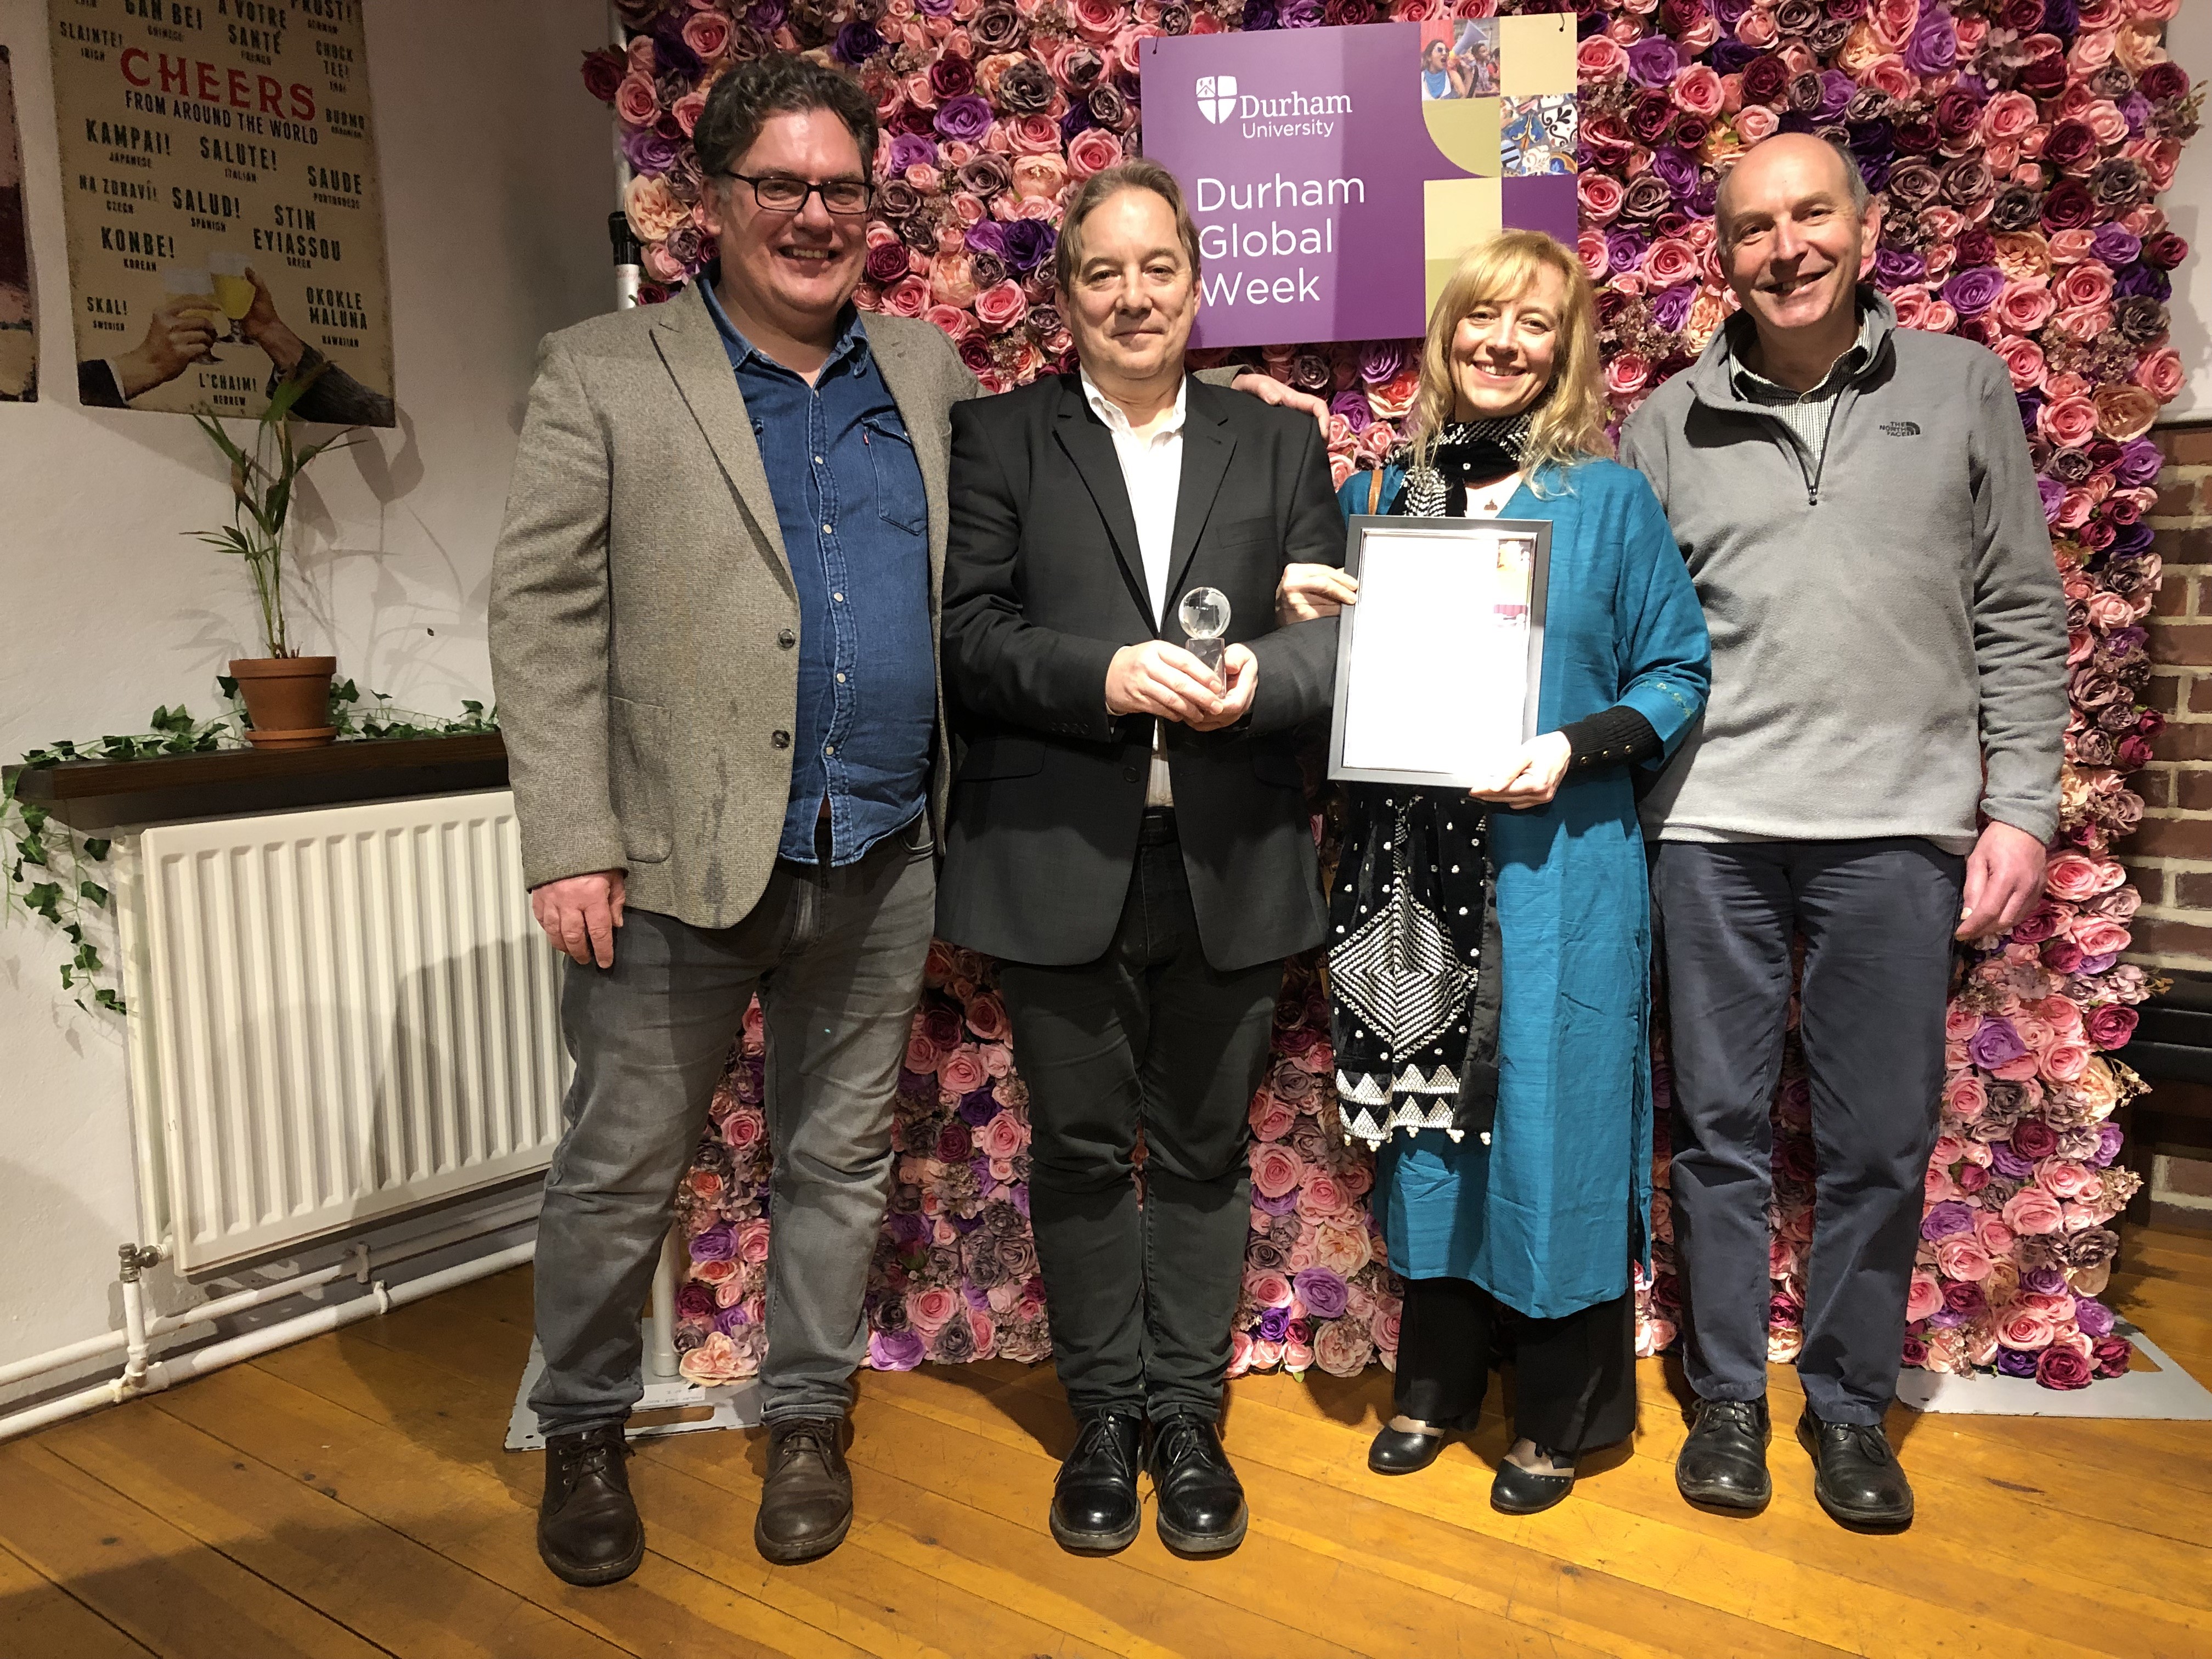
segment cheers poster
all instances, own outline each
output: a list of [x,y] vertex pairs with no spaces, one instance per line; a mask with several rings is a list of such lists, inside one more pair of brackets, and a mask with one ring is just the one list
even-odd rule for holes
[[296,407],[303,418],[345,423],[392,424],[392,374],[386,258],[362,15],[359,0],[48,0],[81,400],[89,405],[257,416],[279,377],[313,374],[314,385]]

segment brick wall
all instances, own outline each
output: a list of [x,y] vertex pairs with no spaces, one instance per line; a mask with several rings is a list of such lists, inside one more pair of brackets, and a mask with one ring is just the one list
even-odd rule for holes
[[[2212,971],[2212,423],[2160,428],[2154,433],[2166,457],[2151,521],[2165,575],[2149,623],[2149,650],[2156,666],[2150,699],[2169,722],[2154,745],[2154,760],[2132,782],[2147,803],[2142,828],[2118,849],[2142,897],[2129,959],[2172,969]],[[2133,1115],[2131,1160],[2148,1178],[2137,1218],[2205,1231],[2212,1224],[2212,1085],[2160,1079]]]
[[2154,745],[2154,760],[2133,781],[2147,804],[2142,829],[2118,849],[2142,897],[2129,958],[2167,968],[2212,971],[2212,424],[2159,428],[2153,434],[2167,458],[2151,521],[2165,575],[2150,620],[2149,651],[2155,666],[2150,700],[2169,722]]

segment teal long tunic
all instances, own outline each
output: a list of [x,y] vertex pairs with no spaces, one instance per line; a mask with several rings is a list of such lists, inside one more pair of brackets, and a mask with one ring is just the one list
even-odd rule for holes
[[[1395,1133],[1377,1157],[1376,1192],[1392,1267],[1402,1276],[1468,1278],[1529,1316],[1557,1318],[1623,1294],[1632,1260],[1647,1260],[1653,1121],[1648,1037],[1650,933],[1647,875],[1630,770],[1616,766],[1569,775],[1544,808],[1492,811],[1489,827],[1504,954],[1497,1118],[1490,1146],[1434,1130]],[[1547,732],[1619,703],[1648,719],[1669,757],[1701,713],[1709,685],[1709,643],[1698,599],[1660,505],[1639,472],[1595,459],[1546,479],[1546,498],[1523,485],[1499,515],[1553,523],[1538,729]],[[1346,516],[1367,511],[1369,479],[1356,474],[1339,494]],[[1388,468],[1382,501],[1387,510],[1402,490],[1402,472]]]

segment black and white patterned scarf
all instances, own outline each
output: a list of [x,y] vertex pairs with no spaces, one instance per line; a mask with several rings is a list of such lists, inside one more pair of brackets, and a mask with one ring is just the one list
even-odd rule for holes
[[1520,470],[1532,428],[1534,407],[1511,416],[1471,422],[1449,422],[1438,430],[1424,463],[1411,445],[1405,446],[1391,459],[1406,468],[1407,482],[1401,511],[1408,517],[1463,516],[1468,483],[1471,480],[1490,480]]

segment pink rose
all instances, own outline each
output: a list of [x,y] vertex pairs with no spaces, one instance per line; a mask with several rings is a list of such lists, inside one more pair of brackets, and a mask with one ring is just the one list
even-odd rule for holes
[[1310,1173],[1301,1184],[1298,1208],[1300,1214],[1316,1218],[1334,1215],[1346,1208],[1348,1200],[1341,1186],[1334,1176],[1316,1170]]
[[918,319],[922,316],[933,301],[929,283],[918,276],[909,276],[885,291],[882,296],[881,309],[886,313],[900,317]]
[[2015,335],[2004,337],[1996,347],[1998,354],[2005,362],[2008,374],[2017,392],[2039,389],[2045,382],[2047,368],[2043,349],[2033,340]]
[[1295,1109],[1274,1095],[1264,1091],[1255,1095],[1249,1109],[1249,1118],[1255,1139],[1262,1143],[1279,1141],[1288,1133],[1297,1116]]
[[1908,1321],[1924,1319],[1944,1306],[1942,1291],[1932,1276],[1916,1271],[1911,1278],[1907,1311]]
[[1755,144],[1771,136],[1778,129],[1780,118],[1775,111],[1765,105],[1751,104],[1744,106],[1735,116],[1733,124],[1738,137],[1747,145]]
[[981,1150],[992,1159],[1010,1158],[1030,1143],[1030,1133],[1027,1124],[1013,1113],[1001,1110],[984,1125],[981,1139]]
[[1254,1188],[1266,1198],[1279,1199],[1299,1187],[1304,1164],[1296,1152],[1279,1142],[1255,1146],[1251,1159],[1251,1176]]
[[2045,890],[2057,898],[2079,902],[2119,886],[2124,880],[2124,872],[2116,862],[2093,860],[2076,853],[2068,852],[2054,855],[2046,864]]
[[1028,302],[1018,283],[1008,278],[976,295],[975,304],[975,313],[983,325],[993,331],[1005,331],[1027,313]]
[[1085,40],[1099,45],[1112,41],[1127,21],[1128,13],[1118,0],[1075,0],[1071,9],[1078,33]]
[[1012,149],[1018,154],[1026,155],[1055,154],[1060,150],[1062,141],[1058,125],[1051,117],[1041,114],[1023,115],[1010,124],[1002,122],[994,131],[994,137],[1003,131]]
[[1671,288],[1697,279],[1698,258],[1686,241],[1678,238],[1662,238],[1652,244],[1645,258],[1644,270],[1650,286],[1654,289]]
[[2047,1316],[2035,1310],[2015,1306],[1999,1322],[1998,1334],[2003,1345],[2017,1350],[2032,1351],[2049,1347],[2054,1334],[2054,1327]]
[[2052,443],[2062,447],[2078,447],[2087,442],[2096,431],[2098,416],[2094,404],[2085,396],[2065,397],[2044,406],[2038,415],[2039,429]]
[[[1577,256],[1586,273],[1593,283],[1602,282],[1609,269],[1609,252],[1606,239],[1601,232],[1586,227],[1578,233],[1577,246]],[[1583,178],[1587,179],[1595,175],[1585,173]]]
[[624,76],[616,91],[615,106],[619,118],[625,124],[633,127],[650,126],[658,119],[661,109],[653,83],[648,75],[634,72]]
[[1578,81],[1588,82],[1622,79],[1627,72],[1627,56],[1624,47],[1601,33],[1583,40],[1577,49]]
[[1970,1236],[1960,1235],[1945,1239],[1936,1246],[1936,1253],[1937,1269],[1946,1279],[1963,1282],[1978,1282],[1989,1278],[1991,1269],[1990,1257],[1979,1243]]
[[1710,120],[1720,112],[1724,92],[1718,74],[1706,64],[1693,64],[1674,79],[1670,94],[1676,106],[1698,119]]
[[1066,159],[1070,177],[1081,180],[1116,164],[1124,157],[1119,137],[1102,128],[1090,128],[1079,134],[1066,149]]
[[1605,377],[1607,391],[1615,397],[1630,395],[1642,391],[1649,382],[1650,373],[1650,361],[1640,353],[1631,350],[1618,353],[1605,364]]
[[2145,356],[2138,364],[2133,377],[2135,383],[2148,392],[2160,403],[2170,401],[2179,394],[2185,380],[2185,371],[2177,351],[2168,346],[2162,346]]
[[1891,53],[1879,57],[1869,63],[1858,77],[1861,84],[1879,92],[1888,98],[1902,100],[1912,98],[1918,91],[1918,78],[1899,54]]
[[2059,1231],[2064,1219],[2059,1204],[2049,1194],[2033,1185],[2022,1188],[2002,1209],[2002,1220],[2017,1234],[2049,1235]]
[[1014,190],[1023,198],[1055,201],[1069,180],[1065,161],[1056,154],[1021,155],[1011,165]]
[[1370,1333],[1378,1350],[1388,1355],[1395,1355],[1400,1342],[1401,1316],[1399,1304],[1395,1301],[1378,1305],[1368,1321]]
[[1608,175],[1589,170],[1577,176],[1577,191],[1583,219],[1593,223],[1610,223],[1618,216],[1624,194],[1623,187]]
[[2069,1202],[2093,1200],[2101,1195],[2103,1184],[2098,1171],[2074,1160],[2055,1159],[2046,1161],[2039,1170],[2036,1181],[2055,1197]]
[[737,1230],[737,1260],[744,1264],[757,1266],[767,1261],[769,1248],[769,1224],[765,1219],[753,1218],[740,1224]]
[[1279,1272],[1269,1271],[1246,1273],[1244,1282],[1244,1294],[1255,1305],[1261,1308],[1288,1308],[1293,1300],[1293,1289],[1287,1277]]
[[2000,93],[1984,106],[1979,122],[1980,131],[1985,141],[2017,141],[2035,125],[2038,118],[2035,104],[2026,94],[2014,90]]
[[2000,327],[2012,335],[2028,335],[2042,328],[2056,310],[2057,301],[2046,281],[2039,278],[2024,278],[2007,282],[1991,310]]
[[721,1120],[720,1126],[723,1140],[733,1152],[743,1152],[748,1151],[762,1139],[764,1133],[764,1117],[759,1109],[746,1108],[732,1112]]
[[954,1095],[965,1095],[987,1086],[989,1079],[980,1054],[973,1045],[963,1044],[947,1052],[939,1061],[938,1078],[940,1088]]
[[1962,1121],[1972,1121],[1980,1116],[1987,1103],[1986,1091],[1979,1078],[1970,1073],[1954,1079],[1946,1086],[1945,1101],[1946,1109]]
[[909,1291],[905,1298],[908,1320],[914,1328],[926,1334],[933,1334],[942,1328],[963,1304],[955,1291],[945,1286],[934,1286],[916,1291]]

